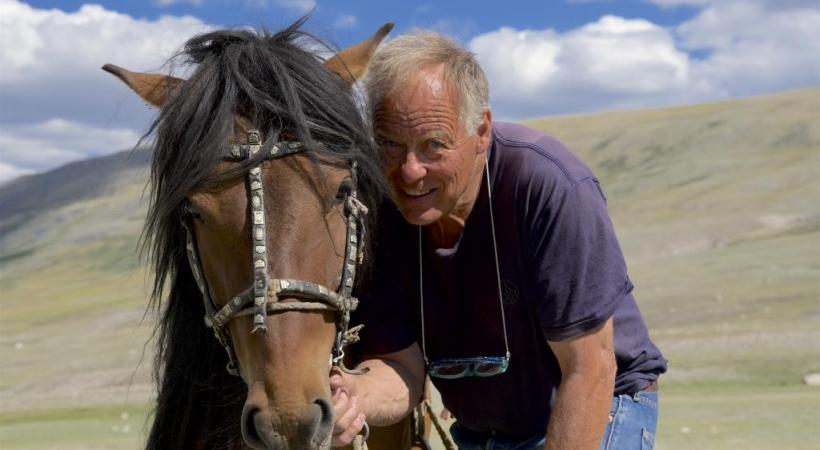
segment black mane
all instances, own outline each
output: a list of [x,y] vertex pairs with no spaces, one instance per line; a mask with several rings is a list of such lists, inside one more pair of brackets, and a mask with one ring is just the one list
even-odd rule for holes
[[[374,212],[383,192],[378,159],[368,126],[363,119],[351,92],[338,77],[325,69],[319,58],[299,45],[302,39],[315,39],[299,29],[305,17],[275,35],[266,31],[220,30],[196,36],[187,42],[183,52],[173,60],[196,67],[191,76],[163,108],[149,130],[157,133],[151,171],[151,202],[143,236],[143,241],[155,270],[151,308],[159,314],[154,374],[158,389],[158,399],[147,449],[190,448],[203,444],[205,448],[231,448],[241,441],[238,425],[247,390],[242,380],[226,374],[226,354],[203,323],[204,307],[185,255],[185,233],[180,221],[180,208],[189,192],[210,181],[209,177],[224,155],[225,145],[233,138],[236,115],[244,116],[265,134],[268,145],[284,134],[307,145],[314,160],[355,161],[358,166],[358,189],[363,202]],[[166,303],[161,300],[166,289],[169,294]]]

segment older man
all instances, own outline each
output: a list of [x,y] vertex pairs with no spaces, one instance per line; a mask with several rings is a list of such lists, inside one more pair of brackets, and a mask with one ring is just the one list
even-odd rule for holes
[[635,301],[625,265],[597,178],[579,159],[557,141],[541,133],[517,125],[492,122],[486,78],[472,54],[442,36],[427,32],[397,38],[383,47],[374,58],[366,84],[377,142],[381,148],[384,172],[391,187],[391,200],[382,208],[376,242],[374,279],[365,289],[358,318],[365,324],[360,351],[370,371],[364,375],[334,374],[331,378],[336,416],[334,444],[347,444],[366,422],[383,426],[401,419],[419,400],[425,375],[429,375],[457,420],[450,432],[461,449],[635,449],[652,447],[657,417],[657,377],[666,370],[666,362],[650,338]]

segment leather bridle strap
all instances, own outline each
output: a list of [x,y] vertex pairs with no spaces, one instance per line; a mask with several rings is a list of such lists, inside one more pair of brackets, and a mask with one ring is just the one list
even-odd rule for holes
[[[358,304],[358,300],[354,298],[346,298],[337,293],[317,284],[291,279],[272,279],[269,288],[268,286],[266,312],[268,314],[286,310],[332,310],[336,311],[355,310]],[[235,297],[215,314],[205,319],[209,327],[225,327],[230,320],[236,317],[251,315],[257,312],[253,309],[246,308],[254,299],[254,291],[250,288]],[[310,301],[304,302],[279,302],[279,297],[288,298],[301,298]]]
[[[355,161],[351,166],[352,184],[345,193],[344,212],[347,223],[345,253],[339,289],[335,292],[322,285],[306,281],[291,279],[268,279],[268,269],[262,164],[265,160],[280,158],[307,150],[300,142],[277,142],[272,146],[259,164],[251,168],[247,175],[250,204],[254,280],[251,286],[234,297],[225,305],[220,308],[212,300],[201,265],[192,228],[186,220],[182,220],[186,233],[186,245],[189,264],[203,298],[206,312],[205,324],[214,331],[215,336],[230,357],[227,369],[232,375],[238,375],[235,356],[227,324],[236,317],[253,315],[252,333],[267,332],[266,315],[284,311],[316,311],[329,310],[337,313],[337,334],[332,356],[332,364],[345,371],[351,371],[343,366],[344,346],[357,340],[361,326],[349,328],[350,313],[358,307],[358,301],[352,294],[357,266],[363,262],[364,218],[368,208],[358,200],[356,188],[357,183]],[[224,159],[241,160],[253,158],[262,150],[259,131],[249,130],[246,144],[235,144],[230,147],[230,156]],[[286,298],[302,301],[279,301]]]

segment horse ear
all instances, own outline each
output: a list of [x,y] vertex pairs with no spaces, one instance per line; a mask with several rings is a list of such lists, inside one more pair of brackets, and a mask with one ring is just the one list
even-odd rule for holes
[[387,22],[372,35],[363,41],[357,44],[342,50],[337,54],[326,61],[325,66],[330,70],[340,76],[348,85],[352,85],[356,79],[360,78],[366,70],[369,62],[375,51],[378,46],[387,34],[393,29],[394,25],[392,22]]
[[133,72],[112,64],[105,64],[101,69],[116,76],[129,86],[132,90],[151,105],[159,108],[163,106],[169,97],[185,80],[166,75],[154,73],[145,73]]

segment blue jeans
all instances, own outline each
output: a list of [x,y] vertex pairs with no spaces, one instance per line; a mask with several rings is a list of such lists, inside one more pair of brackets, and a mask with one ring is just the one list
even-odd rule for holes
[[[610,413],[610,418],[604,432],[600,450],[653,450],[658,414],[658,393],[641,391],[633,395],[620,395],[613,398]],[[513,441],[493,436],[489,436],[485,433],[477,433],[460,426],[457,421],[450,428],[451,435],[460,450],[542,450],[545,445],[545,433],[537,435],[523,441]]]
[[544,448],[545,442],[545,433],[537,435],[523,441],[514,440],[510,440],[480,432],[474,432],[461,426],[457,421],[450,428],[450,433],[459,450],[540,450]]
[[620,395],[613,398],[610,414],[611,419],[607,425],[601,445],[599,450],[652,450],[654,446],[656,428],[658,417],[658,392],[650,392],[642,391],[632,395]]

